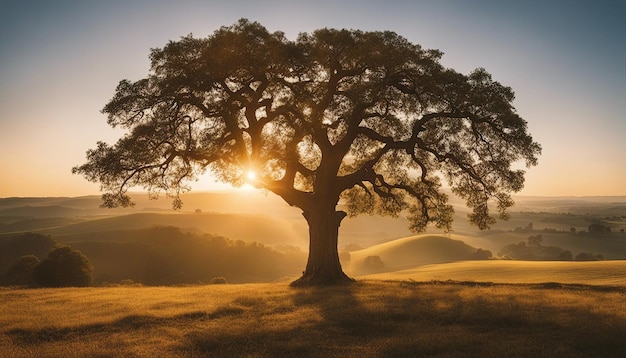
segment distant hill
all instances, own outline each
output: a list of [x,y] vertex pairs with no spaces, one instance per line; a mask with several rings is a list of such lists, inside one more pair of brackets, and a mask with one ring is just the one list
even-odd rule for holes
[[52,206],[23,206],[4,209],[0,209],[0,216],[18,216],[23,217],[46,218],[68,217],[75,216],[82,214],[82,210],[78,209],[70,208],[57,205]]
[[185,229],[189,231],[198,231],[250,242],[257,242],[272,246],[282,245],[305,246],[307,238],[306,233],[294,229],[292,223],[285,220],[256,215],[216,213],[138,213],[134,214],[94,219],[60,227],[38,230],[37,231],[52,235],[58,242],[88,241],[97,237],[99,241],[106,237],[110,240],[115,240],[116,232],[120,230],[147,228],[158,226],[173,226]]
[[[149,285],[166,285],[208,283],[215,277],[225,277],[228,282],[236,283],[249,282],[267,282],[282,279],[287,276],[296,276],[306,264],[306,252],[291,248],[280,251],[256,242],[246,242],[208,234],[185,232],[175,227],[157,226],[149,228],[104,231],[83,235],[77,234],[71,235],[74,241],[60,243],[70,246],[86,255],[93,265],[93,281],[96,286],[106,282],[117,283],[126,280]],[[24,255],[35,255],[42,260],[57,243],[52,237],[34,233],[0,235],[0,285],[8,268]]]
[[461,241],[438,235],[416,235],[377,245],[361,250],[350,252],[349,263],[343,265],[347,272],[354,275],[377,272],[387,272],[422,265],[480,258],[480,252],[475,248]]
[[112,240],[99,241],[103,237],[96,236],[84,241],[74,241],[70,243],[71,247],[80,251],[90,259],[94,267],[93,275],[96,285],[106,281],[114,283],[127,279],[151,285],[190,284],[210,282],[211,278],[219,276],[224,277],[230,282],[266,282],[280,279],[285,276],[296,275],[306,262],[306,256],[302,251],[293,250],[288,253],[282,253],[258,243],[249,243],[211,235],[187,233],[173,227],[155,227],[132,230],[120,231],[116,232],[119,236]]
[[[291,207],[274,194],[261,191],[222,191],[218,192],[192,192],[181,195],[185,205],[181,211],[171,211],[171,201],[165,197],[151,201],[146,193],[131,193],[137,205],[132,208],[101,209],[101,196],[30,198],[0,198],[0,233],[12,233],[30,231],[54,234],[55,238],[71,234],[84,235],[89,232],[107,231],[163,225],[173,225],[183,227],[188,231],[201,231],[248,241],[258,241],[268,245],[292,245],[304,248],[308,246],[308,227],[298,208]],[[608,259],[626,258],[626,235],[619,235],[620,230],[626,230],[626,197],[515,197],[516,205],[510,209],[511,220],[497,222],[490,231],[480,231],[466,222],[469,211],[458,197],[451,196],[450,201],[456,210],[452,236],[446,237],[463,241],[470,246],[487,249],[495,254],[505,246],[525,240],[528,236],[543,233],[545,245],[557,246],[570,251],[575,255],[579,252],[592,252],[601,254]],[[355,243],[362,247],[368,247],[413,235],[408,229],[408,221],[403,217],[396,218],[362,215],[355,218],[347,218],[342,222],[339,233],[339,247]],[[599,220],[613,230],[611,235],[589,237],[567,234],[572,227],[578,233],[585,231],[590,224]],[[144,214],[191,215],[196,211],[201,212],[200,216],[189,218],[158,216],[140,216]],[[515,230],[526,226],[530,223],[534,223],[534,229],[528,232]],[[426,233],[436,235],[443,235],[440,231],[430,227]],[[257,232],[251,228],[257,224],[261,224]],[[123,219],[112,220],[114,216],[127,217]],[[561,232],[544,232],[544,230],[557,230]]]
[[492,251],[494,255],[500,251],[506,246],[524,241],[530,236],[542,235],[543,240],[542,245],[547,246],[553,246],[571,251],[574,256],[582,252],[590,252],[603,255],[605,259],[612,260],[621,260],[626,259],[626,235],[622,233],[618,232],[596,235],[584,233],[573,234],[566,231],[554,231],[539,229],[537,230],[505,231],[501,230],[494,230],[474,233],[466,235],[452,235],[453,238],[457,237],[460,238],[469,245],[476,247],[480,247]]
[[626,287],[626,261],[596,261],[588,262],[534,261],[484,260],[480,261],[468,261],[420,266],[400,271],[367,275],[357,278],[362,279],[386,280],[443,281],[451,280],[460,281],[506,283],[530,283],[534,284],[556,282],[564,284],[605,285]]
[[17,233],[19,234],[6,235],[0,236],[0,276],[2,276],[8,268],[18,260],[21,256],[28,255],[35,255],[41,260],[45,258],[50,250],[54,247],[56,243],[51,237],[34,233]]
[[[33,198],[0,198],[0,216],[18,216],[21,207],[58,207],[59,209],[54,215],[58,217],[68,215],[114,215],[135,213],[149,211],[172,211],[172,201],[164,196],[152,201],[146,193],[131,193],[130,196],[135,203],[135,207],[110,209],[100,207],[102,201],[100,196]],[[182,210],[177,212],[193,212],[197,210],[204,212],[221,212],[236,213],[259,214],[271,212],[278,216],[300,216],[300,210],[289,207],[283,200],[273,194],[269,194],[259,191],[219,191],[215,192],[200,192],[186,193],[181,195],[184,204]],[[68,209],[76,209],[80,212],[63,212]]]

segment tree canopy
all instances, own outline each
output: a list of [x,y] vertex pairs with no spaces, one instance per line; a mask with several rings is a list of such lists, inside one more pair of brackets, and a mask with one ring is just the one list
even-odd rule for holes
[[91,285],[93,267],[89,259],[79,251],[75,250],[68,246],[59,246],[48,253],[48,256],[35,267],[33,271],[34,279],[36,283],[44,287],[83,287]]
[[[255,173],[254,185],[277,194],[291,205],[301,208],[313,235],[334,236],[336,257],[336,230],[346,213],[335,210],[339,202],[349,215],[368,213],[397,216],[406,213],[413,231],[423,231],[429,223],[449,230],[453,212],[443,182],[473,210],[468,219],[483,230],[495,222],[493,210],[506,219],[506,209],[514,204],[509,193],[523,189],[524,170],[514,168],[518,162],[536,166],[540,148],[527,131],[527,125],[513,107],[514,91],[494,80],[482,67],[466,75],[440,65],[441,51],[424,49],[393,32],[323,29],[300,34],[296,40],[288,40],[282,32],[270,32],[260,24],[243,19],[230,27],[222,27],[206,38],[187,36],[151,51],[151,68],[148,77],[136,81],[122,80],[104,110],[110,125],[124,127],[128,132],[114,146],[101,142],[87,153],[87,163],[72,170],[101,185],[105,207],[133,205],[126,191],[133,187],[142,187],[154,195],[164,193],[174,198],[173,205],[180,208],[179,194],[188,190],[193,180],[207,169],[219,180],[241,186],[250,170]],[[333,222],[327,230],[323,222]]]

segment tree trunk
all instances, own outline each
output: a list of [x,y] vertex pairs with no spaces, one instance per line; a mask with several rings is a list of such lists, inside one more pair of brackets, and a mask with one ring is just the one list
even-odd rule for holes
[[335,211],[334,208],[331,210],[318,210],[314,212],[304,212],[303,215],[307,221],[309,226],[309,254],[306,269],[298,280],[294,281],[291,285],[296,287],[305,286],[319,286],[345,284],[355,282],[343,272],[340,264],[337,245],[338,245],[338,231],[341,222],[346,215],[344,211]]

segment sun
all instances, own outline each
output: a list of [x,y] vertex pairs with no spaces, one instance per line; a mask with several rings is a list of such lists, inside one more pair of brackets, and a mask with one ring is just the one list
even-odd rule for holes
[[254,185],[254,183],[257,177],[256,173],[252,170],[249,170],[245,173],[246,181],[240,188],[240,190],[246,191],[250,191],[256,189]]

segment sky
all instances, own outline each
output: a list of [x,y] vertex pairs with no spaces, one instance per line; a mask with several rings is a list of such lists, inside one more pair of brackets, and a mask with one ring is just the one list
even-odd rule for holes
[[[0,197],[51,196],[77,196],[98,194],[99,186],[71,173],[71,168],[85,162],[85,152],[100,140],[112,144],[123,134],[122,130],[110,128],[101,110],[113,95],[117,83],[122,79],[137,80],[146,76],[149,70],[149,50],[191,33],[196,37],[206,37],[219,27],[231,25],[241,18],[259,22],[271,31],[283,31],[290,40],[299,33],[326,27],[368,30],[391,30],[424,47],[444,51],[442,64],[465,74],[482,66],[500,83],[512,87],[516,94],[514,105],[526,121],[530,132],[543,149],[538,166],[528,169],[524,189],[518,194],[532,196],[592,196],[626,195],[626,1],[592,0],[498,0],[360,1],[356,0],[314,1],[184,1],[58,0],[52,1],[0,0]],[[196,190],[224,189],[209,177],[191,186]]]

